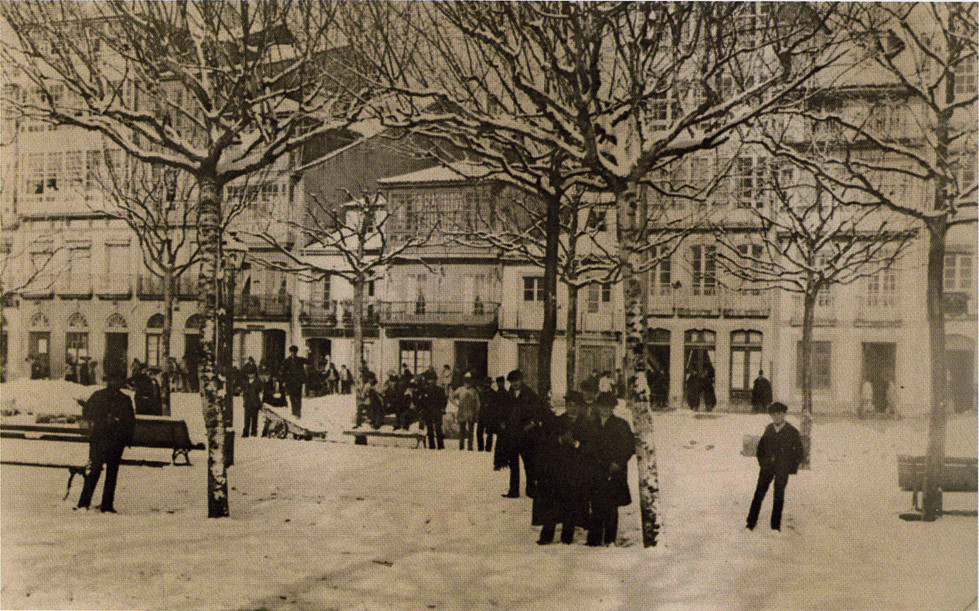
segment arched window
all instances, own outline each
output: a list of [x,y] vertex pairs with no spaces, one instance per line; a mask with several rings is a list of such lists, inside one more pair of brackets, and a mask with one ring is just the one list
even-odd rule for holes
[[185,328],[188,333],[197,333],[201,331],[203,324],[203,318],[198,314],[194,314],[188,318],[186,323]]
[[752,330],[737,330],[731,332],[730,396],[732,403],[741,403],[750,404],[753,381],[762,368],[762,342],[763,336],[761,332]]
[[127,329],[128,325],[125,319],[121,314],[117,313],[112,313],[107,319],[106,324],[106,328],[110,330],[122,330]]
[[83,315],[79,312],[75,312],[69,317],[68,322],[68,327],[72,329],[87,329],[88,325],[87,321]]
[[148,330],[159,330],[163,328],[165,322],[165,318],[163,314],[159,313],[154,313],[148,320],[146,325]]
[[50,324],[48,319],[46,315],[42,312],[38,312],[31,318],[30,323],[30,328],[37,330],[50,330]]

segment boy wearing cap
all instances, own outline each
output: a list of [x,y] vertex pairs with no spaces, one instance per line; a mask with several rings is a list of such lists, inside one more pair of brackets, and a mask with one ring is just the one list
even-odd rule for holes
[[781,519],[784,502],[784,494],[789,475],[797,473],[798,467],[804,457],[804,450],[800,435],[797,429],[784,419],[788,409],[786,405],[780,402],[774,402],[767,408],[773,422],[767,426],[758,444],[757,453],[760,470],[755,491],[747,519],[747,528],[752,531],[757,523],[761,505],[770,485],[774,482],[773,501],[771,519],[771,529],[779,531],[781,527]]

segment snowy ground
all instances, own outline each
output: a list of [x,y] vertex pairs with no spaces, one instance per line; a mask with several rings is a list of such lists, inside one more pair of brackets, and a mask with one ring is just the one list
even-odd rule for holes
[[[658,414],[655,419],[662,492],[663,534],[660,546],[645,551],[639,543],[638,503],[621,510],[620,547],[586,548],[580,531],[575,545],[536,546],[528,499],[503,499],[507,474],[493,471],[489,454],[356,445],[339,433],[352,423],[352,403],[322,400],[307,401],[303,410],[330,430],[330,442],[239,438],[232,470],[231,519],[206,520],[204,452],[193,452],[194,467],[123,467],[116,502],[120,515],[72,512],[81,484],[63,501],[66,474],[62,471],[5,465],[0,472],[2,608],[249,609],[759,609],[975,609],[977,529],[975,517],[947,516],[935,523],[904,522],[898,516],[909,509],[910,495],[897,489],[895,454],[924,452],[926,423],[922,418],[897,421],[817,420],[813,469],[790,479],[782,533],[765,529],[770,503],[767,498],[758,530],[745,531],[744,521],[757,470],[756,461],[740,455],[743,434],[760,433],[768,420],[765,416],[727,415],[702,420],[685,411]],[[84,462],[84,445],[4,440],[2,452],[6,460],[52,453]],[[950,421],[948,455],[976,456],[976,418],[970,415]],[[196,396],[179,395],[174,413],[188,419],[193,439],[204,440]],[[975,495],[948,494],[945,509],[976,509]],[[128,450],[127,457],[169,458],[163,450]]]

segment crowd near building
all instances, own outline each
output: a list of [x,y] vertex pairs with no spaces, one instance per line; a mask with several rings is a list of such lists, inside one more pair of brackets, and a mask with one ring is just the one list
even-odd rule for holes
[[[519,367],[536,387],[538,346],[543,318],[543,270],[500,248],[450,240],[442,232],[447,219],[479,217],[480,211],[513,205],[513,189],[481,176],[471,164],[439,163],[412,142],[373,126],[361,125],[343,139],[315,142],[246,184],[226,187],[225,200],[243,202],[244,210],[228,223],[249,250],[234,279],[235,308],[233,359],[239,368],[249,356],[275,370],[292,344],[317,364],[329,361],[355,370],[352,285],[337,274],[313,278],[290,272],[291,258],[250,231],[273,231],[294,256],[324,268],[343,269],[344,259],[337,251],[306,243],[289,225],[314,213],[314,203],[356,215],[358,197],[375,192],[392,236],[432,232],[432,240],[391,265],[365,286],[364,360],[373,372],[443,370],[495,377]],[[163,281],[147,268],[134,230],[110,212],[113,206],[99,177],[106,165],[123,158],[111,142],[80,129],[18,118],[5,113],[2,149],[2,253],[5,258],[1,353],[3,378],[62,378],[81,361],[93,362],[98,373],[109,360],[162,366]],[[726,277],[719,262],[715,231],[695,228],[643,278],[645,294],[643,369],[655,372],[651,398],[672,406],[687,405],[691,372],[709,372],[718,409],[750,410],[752,384],[762,370],[772,382],[775,397],[791,405],[800,404],[802,311],[799,297],[776,288],[746,288]],[[856,412],[865,382],[870,381],[875,409],[883,410],[888,386],[896,388],[903,413],[927,410],[929,366],[925,290],[927,246],[920,238],[892,267],[846,286],[834,286],[820,294],[815,314],[813,387],[816,412]],[[766,177],[775,168],[762,152],[732,144],[728,158],[723,149],[690,161],[667,179],[694,182],[724,171],[729,173],[705,201],[678,201],[647,191],[645,205],[695,220],[706,210],[714,221],[744,228],[746,211],[772,203]],[[944,278],[949,383],[955,409],[976,408],[976,231],[974,226],[955,227],[948,236]],[[576,380],[606,372],[621,375],[628,346],[622,281],[589,284],[579,293]],[[200,330],[197,275],[192,267],[175,281],[171,355],[193,368]],[[902,98],[890,82],[867,82],[841,87],[836,104],[875,108],[882,97],[895,100],[878,119],[905,126],[909,138],[916,135],[908,114],[915,101]],[[553,352],[551,389],[556,397],[565,394],[567,291],[559,282],[557,337]],[[613,198],[582,218],[612,243],[619,238],[620,212]],[[892,184],[894,192],[927,208],[930,194],[910,183]],[[975,95],[975,61],[962,67],[961,94]],[[962,175],[975,182],[975,158],[962,164]],[[24,87],[17,95],[34,95],[30,87],[7,82],[6,88]],[[663,100],[664,123],[676,106]]]

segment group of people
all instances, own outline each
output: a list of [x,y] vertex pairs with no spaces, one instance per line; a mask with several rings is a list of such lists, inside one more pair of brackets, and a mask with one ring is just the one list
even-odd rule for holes
[[437,374],[431,366],[417,375],[405,366],[400,374],[393,370],[389,371],[381,388],[377,388],[376,380],[368,380],[364,385],[360,400],[367,420],[374,428],[380,428],[387,415],[394,415],[394,429],[407,429],[416,421],[426,430],[427,447],[431,449],[444,449],[443,421],[450,399],[457,406],[456,421],[459,427],[459,449],[492,451],[494,438],[499,432],[501,403],[499,393],[505,388],[502,376],[494,382],[488,378],[478,379],[468,372],[460,376]]
[[514,370],[507,377],[510,387],[503,395],[504,410],[494,463],[496,469],[509,468],[509,489],[503,496],[514,499],[520,497],[520,463],[523,463],[526,495],[533,498],[532,523],[541,527],[538,545],[545,545],[554,542],[557,525],[561,524],[561,543],[573,543],[576,528],[583,525],[587,530],[586,544],[592,547],[615,543],[618,530],[618,507],[631,504],[631,496],[627,481],[627,463],[635,451],[635,441],[629,423],[613,414],[617,401],[614,391],[600,392],[591,404],[581,392],[570,392],[566,398],[566,412],[555,416],[549,404],[526,385],[521,370]]

